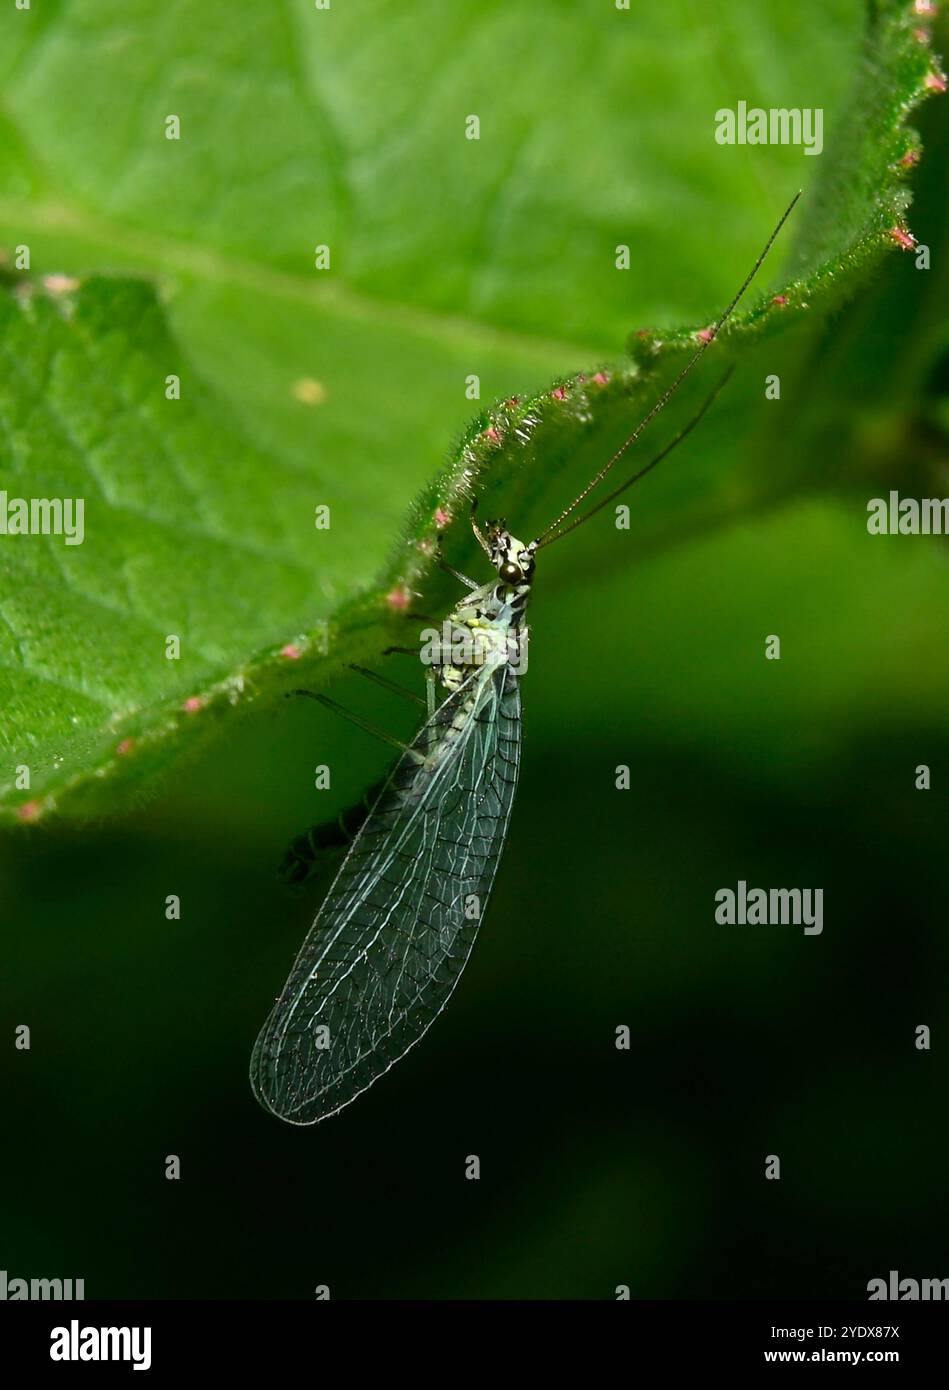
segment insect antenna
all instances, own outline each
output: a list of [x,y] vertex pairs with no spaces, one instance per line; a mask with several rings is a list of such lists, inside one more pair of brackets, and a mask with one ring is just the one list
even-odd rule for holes
[[[654,417],[660,413],[707,350],[733,312],[754,278],[801,195],[799,190],[785,210],[740,288],[714,324],[703,336],[703,341],[670,385],[607,462],[578,495],[532,543],[536,550],[567,532],[559,532],[557,536],[549,537],[603,479],[631,446]],[[669,452],[699,419],[714,398],[715,392],[689,427],[642,472],[645,472]],[[624,485],[629,487],[635,478]]]
[[470,523],[474,534],[479,544],[486,555],[490,558],[491,552],[488,542],[476,518],[478,503],[477,497],[473,497],[471,501],[470,516]]
[[546,546],[560,539],[587,521],[649,472],[682,442],[698,424],[716,399],[733,374],[734,368],[730,367],[693,417],[687,422],[673,439],[643,467],[626,480],[618,487],[588,510],[572,520],[567,526],[544,542]]

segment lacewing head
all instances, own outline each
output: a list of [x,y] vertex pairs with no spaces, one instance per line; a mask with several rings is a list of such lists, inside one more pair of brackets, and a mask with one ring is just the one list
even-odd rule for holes
[[499,579],[506,584],[514,586],[531,585],[535,562],[536,542],[525,544],[511,534],[504,519],[500,518],[487,522],[482,530],[476,519],[477,501],[473,500],[471,511],[471,525],[477,540],[498,572]]

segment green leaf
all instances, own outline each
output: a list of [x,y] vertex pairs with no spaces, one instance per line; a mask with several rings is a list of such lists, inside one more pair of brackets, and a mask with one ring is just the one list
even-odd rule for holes
[[[0,36],[5,91],[0,162],[0,233],[10,248],[29,245],[34,275],[0,298],[0,484],[12,496],[85,497],[86,541],[72,548],[57,537],[3,537],[0,552],[1,799],[21,817],[106,810],[240,709],[330,678],[342,663],[406,638],[405,602],[443,603],[446,588],[429,574],[437,536],[460,564],[470,552],[464,519],[472,486],[514,517],[542,526],[610,453],[741,281],[792,189],[805,185],[790,266],[777,299],[764,292],[773,264],[708,359],[721,363],[778,330],[818,320],[905,236],[906,174],[918,148],[905,116],[939,79],[919,18],[906,3],[873,4],[863,37],[852,4],[808,1],[782,17],[733,1],[689,17],[532,3],[463,15],[436,4],[309,6],[167,4],[133,23],[120,0],[4,13]],[[786,495],[798,481],[787,452],[763,480],[747,449],[730,471],[719,461],[761,394],[759,382],[737,382],[702,436],[712,466],[645,502],[641,554]],[[826,150],[818,160],[791,146],[723,147],[714,142],[714,111],[737,104],[824,107]],[[464,382],[474,373],[494,406],[470,424],[439,474],[433,466],[469,412]],[[659,447],[708,388],[712,367],[675,408]],[[636,323],[678,323],[689,329],[633,334],[629,359],[611,361]],[[147,283],[93,273],[104,268],[140,271],[161,281],[165,308]],[[315,244],[331,246],[331,271],[312,269]],[[616,246],[632,247],[633,273],[616,273]],[[77,290],[41,275],[60,269],[83,279]],[[315,505],[330,504],[331,529],[314,529]],[[481,118],[481,140],[464,139],[468,114]],[[163,138],[168,114],[180,117],[181,140]],[[181,660],[165,659],[168,636],[181,638]],[[181,378],[181,400],[166,399],[167,376]],[[760,447],[780,420],[752,426]],[[815,38],[808,47],[787,39],[802,26]],[[393,549],[408,497],[419,497]],[[15,785],[20,766],[30,767],[30,788]]]

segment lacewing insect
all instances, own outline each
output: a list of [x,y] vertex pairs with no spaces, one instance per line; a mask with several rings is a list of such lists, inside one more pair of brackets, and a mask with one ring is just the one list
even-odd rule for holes
[[[561,514],[528,544],[517,539],[500,519],[480,527],[472,504],[473,533],[497,574],[484,585],[451,571],[468,590],[448,616],[443,645],[429,669],[429,716],[380,789],[325,898],[284,987],[257,1039],[249,1069],[252,1089],[264,1108],[290,1124],[309,1125],[336,1113],[362,1093],[419,1041],[447,1002],[470,955],[503,849],[517,782],[521,742],[520,671],[527,635],[526,616],[538,551],[581,525],[651,470],[696,427],[728,378],[721,380],[693,418],[648,464],[579,516],[572,515],[674,395],[743,297],[796,203],[799,193],[787,208],[743,284],[681,371],[620,447]],[[290,860],[302,862],[306,851],[298,841]],[[446,694],[435,706],[435,678]]]

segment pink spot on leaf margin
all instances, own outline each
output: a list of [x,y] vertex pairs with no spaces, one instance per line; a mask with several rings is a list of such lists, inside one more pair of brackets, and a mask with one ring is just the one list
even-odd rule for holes
[[890,238],[899,246],[903,249],[912,250],[916,245],[916,239],[908,230],[898,227],[894,227],[888,230]]
[[385,601],[388,607],[394,611],[400,612],[404,611],[408,608],[411,601],[411,594],[405,585],[398,585],[385,596]]

